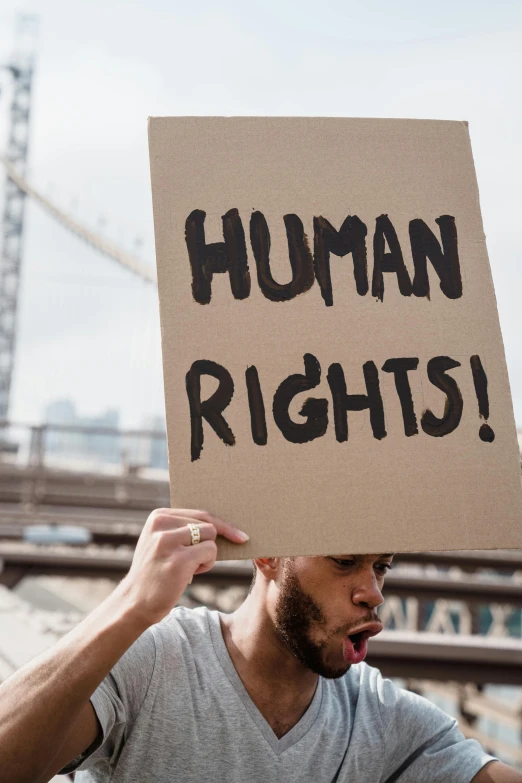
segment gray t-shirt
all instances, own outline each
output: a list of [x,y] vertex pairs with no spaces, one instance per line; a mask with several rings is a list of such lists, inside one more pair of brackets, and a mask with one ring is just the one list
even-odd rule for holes
[[63,771],[79,770],[75,783],[202,783],[209,780],[221,783],[264,783],[268,781],[328,783],[440,783],[468,783],[491,758],[475,740],[466,740],[456,727],[456,721],[424,698],[400,689],[367,664],[353,665],[344,677],[334,680],[320,678],[312,702],[299,722],[279,740],[250,698],[232,662],[222,636],[219,613],[203,608],[192,610],[180,607],[173,610],[163,621],[147,630],[127,651],[91,697],[104,735]]

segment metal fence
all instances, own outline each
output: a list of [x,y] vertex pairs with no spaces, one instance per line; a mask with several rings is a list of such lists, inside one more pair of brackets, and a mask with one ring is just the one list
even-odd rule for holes
[[3,421],[0,425],[0,463],[21,468],[49,468],[77,472],[90,472],[108,474],[139,474],[161,479],[166,477],[168,468],[166,433],[160,430],[142,429],[124,430],[103,426],[84,426],[76,424],[60,424],[46,423],[37,425],[21,424]]

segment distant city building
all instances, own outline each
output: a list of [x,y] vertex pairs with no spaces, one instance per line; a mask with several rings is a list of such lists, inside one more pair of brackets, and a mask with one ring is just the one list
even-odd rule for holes
[[[45,410],[45,422],[49,427],[46,438],[45,448],[46,452],[58,454],[65,457],[95,460],[108,463],[120,462],[122,454],[119,433],[89,432],[82,432],[82,428],[119,430],[120,426],[119,412],[114,409],[109,409],[103,414],[93,417],[83,417],[78,415],[74,402],[68,399],[51,402]],[[62,430],[60,426],[78,427],[77,431]],[[55,430],[52,425],[59,425]]]
[[130,464],[160,469],[168,470],[168,464],[165,422],[161,416],[151,416],[145,418],[142,423],[140,429],[144,434],[127,437],[125,445],[126,453],[126,457]]
[[[60,400],[50,403],[47,407],[45,413],[45,424],[71,425],[76,422],[76,414],[74,404],[69,400]],[[57,452],[72,453],[79,447],[77,434],[55,429],[51,429],[46,433],[45,449],[49,452]]]
[[160,415],[152,418],[149,428],[155,432],[163,433],[163,437],[153,437],[150,441],[150,467],[157,468],[168,469],[168,458],[165,420]]
[[[120,433],[120,418],[118,410],[110,409],[96,417],[80,416],[77,412],[74,402],[68,399],[52,401],[45,409],[45,422],[48,426],[45,443],[45,452],[58,458],[104,463],[122,463],[129,468],[149,467],[164,470],[168,470],[168,463],[165,419],[158,415],[145,418],[138,433],[124,435]],[[82,432],[83,428],[118,430],[118,432]],[[71,432],[61,427],[72,427]]]

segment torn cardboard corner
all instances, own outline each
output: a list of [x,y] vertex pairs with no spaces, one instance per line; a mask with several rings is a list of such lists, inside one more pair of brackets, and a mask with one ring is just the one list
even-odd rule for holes
[[502,340],[484,237],[467,123],[442,121],[287,118],[155,118],[150,121],[149,136],[157,256],[172,501],[173,506],[205,508],[245,529],[252,538],[247,545],[220,544],[219,558],[522,547],[522,500],[519,455]]

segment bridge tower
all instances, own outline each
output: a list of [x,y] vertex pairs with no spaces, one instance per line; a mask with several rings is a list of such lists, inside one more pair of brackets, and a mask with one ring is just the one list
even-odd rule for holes
[[[17,310],[22,258],[25,203],[25,192],[6,174],[2,223],[2,248],[0,258],[0,421],[7,421],[15,354]],[[10,62],[4,66],[10,74],[11,80],[9,116],[9,125],[5,155],[20,175],[24,177],[28,156],[31,97],[38,19],[32,16],[19,16],[17,20],[15,49]]]

